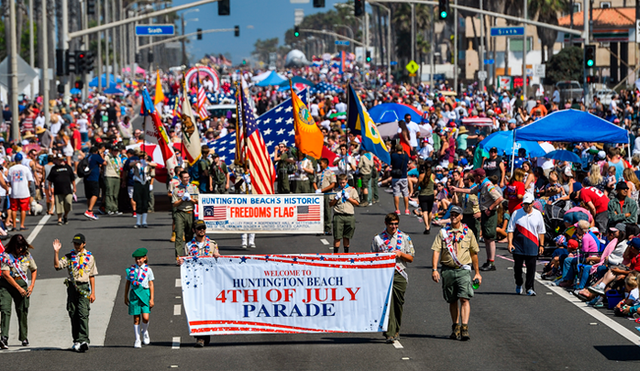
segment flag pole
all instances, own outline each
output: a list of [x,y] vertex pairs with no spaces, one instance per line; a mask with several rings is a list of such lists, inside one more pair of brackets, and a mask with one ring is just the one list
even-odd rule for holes
[[236,133],[236,154],[234,162],[237,166],[241,166],[242,162],[240,159],[241,154],[240,141],[240,130],[239,125],[241,109],[240,104],[240,91],[238,87],[238,83],[235,81],[236,95],[236,121],[235,125]]

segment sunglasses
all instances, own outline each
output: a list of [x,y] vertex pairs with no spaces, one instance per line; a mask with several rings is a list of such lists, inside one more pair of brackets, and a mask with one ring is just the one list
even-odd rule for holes
[[204,227],[199,227],[195,229],[198,231],[206,230],[206,226],[202,226]]
[[389,226],[397,226],[400,224],[398,223],[389,223]]

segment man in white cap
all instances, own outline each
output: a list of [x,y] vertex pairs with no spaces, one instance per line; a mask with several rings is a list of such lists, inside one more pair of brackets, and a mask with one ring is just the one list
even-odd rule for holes
[[525,193],[522,204],[522,208],[515,211],[512,216],[507,227],[508,250],[513,253],[514,265],[514,275],[516,283],[516,294],[520,295],[522,291],[523,280],[522,275],[523,261],[527,270],[526,274],[525,289],[528,296],[536,296],[533,285],[535,277],[537,255],[544,253],[544,237],[546,232],[542,213],[533,207],[534,197],[531,193]]

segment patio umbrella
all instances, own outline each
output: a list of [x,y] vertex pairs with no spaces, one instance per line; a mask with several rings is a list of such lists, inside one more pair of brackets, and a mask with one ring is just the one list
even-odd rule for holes
[[[513,131],[499,131],[490,135],[478,144],[479,146],[487,150],[494,147],[500,152],[502,151],[509,155],[510,155],[514,152],[513,143]],[[535,141],[528,141],[520,140],[515,143],[515,151],[516,155],[520,148],[524,148],[526,151],[528,156],[539,157],[546,155],[546,151]]]
[[582,163],[582,161],[580,157],[576,154],[570,151],[564,150],[557,150],[550,152],[545,155],[541,156],[545,158],[576,163]]
[[493,122],[492,119],[488,118],[480,117],[475,117],[471,118],[465,118],[461,120],[463,125],[482,126],[493,126]]
[[396,122],[399,120],[404,119],[405,114],[410,114],[413,122],[420,123],[422,122],[422,117],[415,108],[403,104],[391,103],[383,103],[385,104],[380,104],[372,108],[368,111],[371,118],[375,123],[385,123]]

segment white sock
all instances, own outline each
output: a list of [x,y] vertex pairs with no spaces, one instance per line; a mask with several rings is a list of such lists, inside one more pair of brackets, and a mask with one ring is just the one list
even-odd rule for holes
[[135,340],[136,342],[141,340],[140,337],[139,325],[134,325]]
[[148,326],[149,325],[147,321],[147,323],[142,322],[140,326],[141,332],[141,334],[143,337],[146,332],[147,332]]
[[142,216],[141,214],[137,214],[136,216],[137,220],[136,224],[139,225],[141,225],[141,220]]

